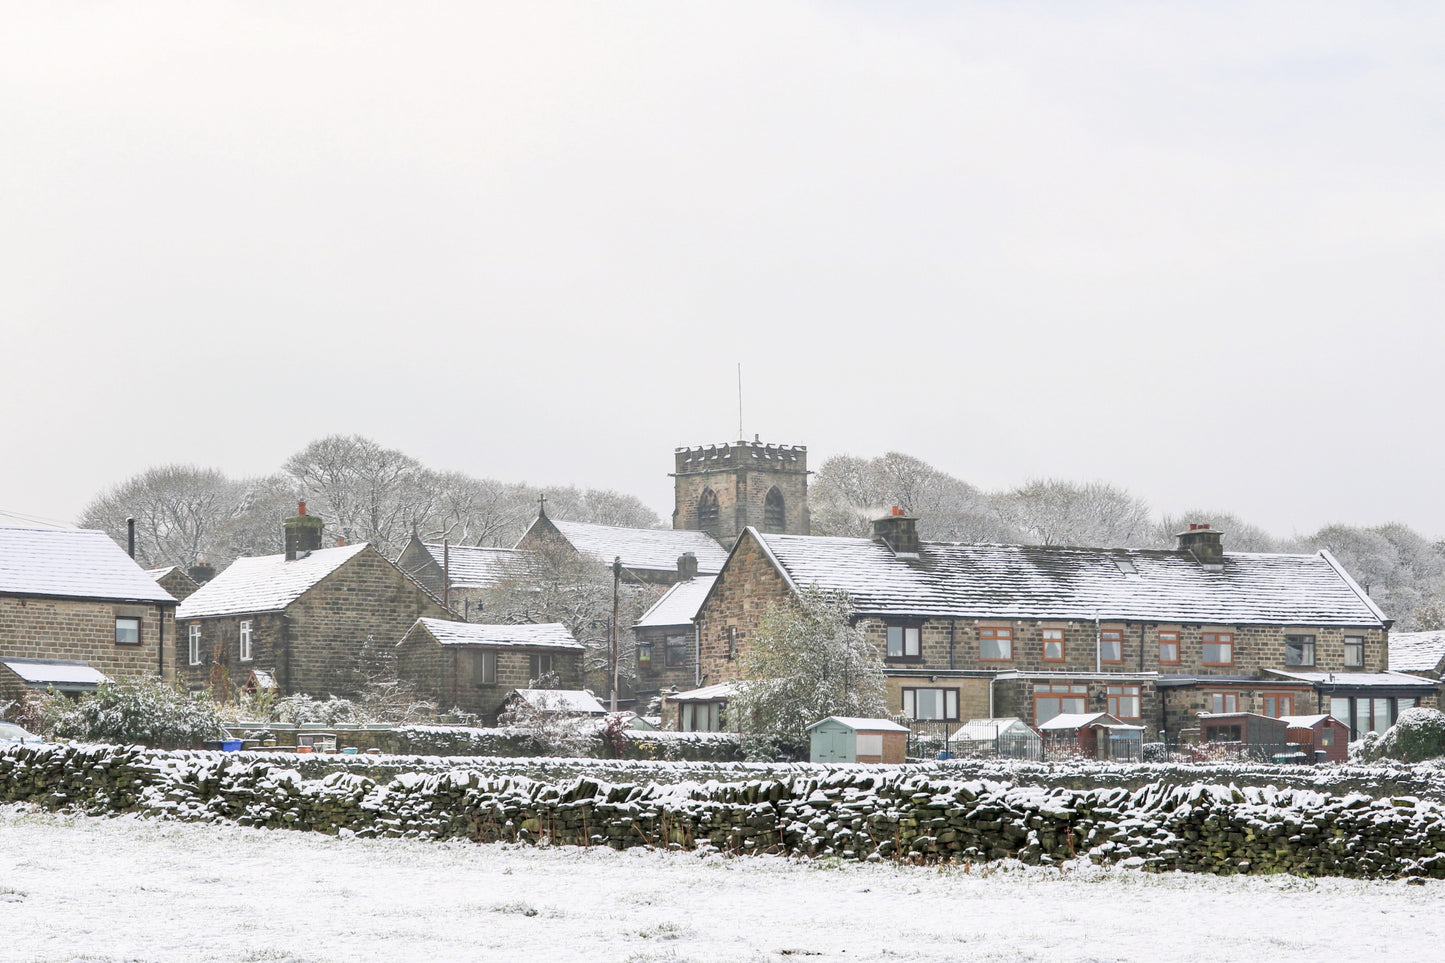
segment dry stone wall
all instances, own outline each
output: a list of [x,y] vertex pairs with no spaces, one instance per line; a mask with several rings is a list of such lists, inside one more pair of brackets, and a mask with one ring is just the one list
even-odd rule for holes
[[1445,807],[1416,797],[1373,798],[1362,793],[1329,795],[1311,790],[1152,783],[1138,789],[1039,787],[977,779],[948,779],[938,772],[861,767],[734,782],[610,783],[587,776],[552,782],[464,767],[435,772],[402,772],[385,781],[343,768],[312,778],[282,761],[219,753],[175,753],[102,746],[16,746],[0,751],[0,798],[101,814],[135,811],[148,816],[359,835],[506,841],[626,848],[637,846],[919,862],[1018,860],[1032,864],[1056,864],[1079,858],[1161,871],[1178,870],[1224,874],[1281,872],[1375,878],[1418,876],[1445,878]]

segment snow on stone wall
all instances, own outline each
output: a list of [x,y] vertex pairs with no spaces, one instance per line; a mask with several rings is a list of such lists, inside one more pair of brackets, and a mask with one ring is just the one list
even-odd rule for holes
[[1373,798],[1362,793],[1331,795],[1308,789],[1243,788],[1205,784],[1075,789],[947,777],[938,771],[860,767],[785,773],[779,778],[729,782],[611,783],[584,776],[552,782],[490,773],[479,767],[397,773],[387,783],[345,768],[311,778],[282,758],[97,746],[16,746],[0,751],[0,798],[100,814],[131,812],[164,818],[363,835],[627,847],[642,846],[877,860],[977,862],[1010,858],[1041,865],[1081,858],[1163,871],[1445,878],[1445,806],[1415,797]]

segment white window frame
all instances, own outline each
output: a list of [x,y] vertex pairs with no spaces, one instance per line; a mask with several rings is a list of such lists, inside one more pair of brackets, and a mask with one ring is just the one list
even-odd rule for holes
[[201,627],[197,623],[188,627],[188,664],[192,666],[198,666],[202,664],[201,653]]
[[242,620],[239,624],[239,660],[243,662],[253,661],[252,620]]
[[[1297,667],[1306,668],[1316,666],[1316,636],[1312,634],[1286,634],[1285,639],[1284,663],[1286,667]],[[1297,650],[1296,660],[1291,661],[1291,649]]]
[[[134,616],[115,616],[115,644],[130,647],[140,646],[141,642],[141,619]],[[122,623],[133,623],[134,629],[134,641],[122,641]]]
[[1354,636],[1346,635],[1344,639],[1344,668],[1364,668],[1365,639],[1363,636]]

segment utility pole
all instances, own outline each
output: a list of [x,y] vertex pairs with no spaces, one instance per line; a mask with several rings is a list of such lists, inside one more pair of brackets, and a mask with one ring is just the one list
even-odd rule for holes
[[614,561],[611,567],[614,576],[612,612],[610,638],[611,687],[610,711],[615,713],[617,708],[619,669],[618,628],[619,594],[620,577],[622,570],[622,564],[619,556],[615,556]]

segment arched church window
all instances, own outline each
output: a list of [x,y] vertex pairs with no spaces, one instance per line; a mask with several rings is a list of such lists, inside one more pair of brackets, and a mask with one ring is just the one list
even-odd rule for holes
[[765,499],[763,517],[763,531],[771,533],[781,533],[785,531],[785,521],[786,517],[784,496],[776,486],[768,491]]
[[697,509],[698,529],[716,538],[719,528],[719,506],[717,497],[713,489],[707,488],[702,493],[698,501]]

